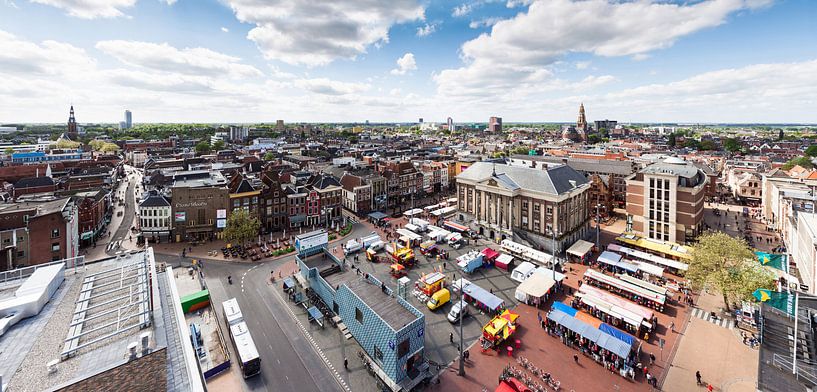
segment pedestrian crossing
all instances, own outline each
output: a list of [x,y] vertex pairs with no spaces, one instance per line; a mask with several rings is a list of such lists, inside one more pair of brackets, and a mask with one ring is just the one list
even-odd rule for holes
[[697,307],[692,309],[692,314],[693,316],[724,328],[730,329],[734,329],[735,325],[734,320],[722,318],[712,319],[711,313]]

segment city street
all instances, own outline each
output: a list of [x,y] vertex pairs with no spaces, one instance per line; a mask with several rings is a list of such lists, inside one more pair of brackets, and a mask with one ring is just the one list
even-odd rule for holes
[[[223,316],[221,306],[222,301],[236,297],[261,358],[261,375],[242,380],[238,364],[234,362],[231,368],[235,379],[241,380],[245,391],[281,391],[285,392],[336,391],[349,391],[341,383],[336,371],[328,367],[309,338],[301,329],[294,315],[288,308],[280,294],[280,285],[270,285],[270,270],[275,272],[276,282],[280,282],[279,273],[285,277],[294,273],[296,269],[293,255],[257,264],[216,260],[201,258],[206,284],[210,293],[212,305],[221,320]],[[182,261],[177,253],[157,253],[157,261],[177,267]],[[368,225],[356,224],[350,236],[358,237],[367,234],[371,231]],[[232,358],[236,358],[234,346],[228,343]],[[190,258],[184,258],[183,266],[189,265]],[[228,276],[232,277],[233,284],[228,283]],[[331,245],[339,245],[345,238]]]

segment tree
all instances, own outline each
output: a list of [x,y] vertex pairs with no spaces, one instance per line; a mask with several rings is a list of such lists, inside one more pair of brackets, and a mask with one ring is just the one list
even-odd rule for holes
[[513,149],[509,152],[513,155],[527,155],[530,150],[528,147],[521,146]]
[[14,148],[10,147],[6,147],[4,151],[6,155],[11,156],[14,152]]
[[55,143],[55,147],[58,149],[74,149],[79,148],[81,144],[78,142],[73,141],[64,139],[60,139]]
[[699,143],[699,150],[714,150],[718,147],[717,146],[714,141],[707,139],[708,140],[704,140]]
[[674,148],[676,145],[676,134],[674,133],[670,133],[668,137],[668,146],[672,148]]
[[226,226],[224,230],[224,235],[227,240],[231,242],[236,242],[242,244],[242,245],[256,237],[258,235],[261,224],[258,218],[250,215],[246,210],[238,209],[231,212],[231,213],[227,220]]
[[692,259],[685,277],[689,278],[696,289],[701,289],[705,286],[722,295],[727,311],[730,311],[730,304],[734,301],[748,300],[757,288],[774,288],[775,276],[759,264],[754,254],[743,239],[730,236],[723,232],[709,232],[701,235],[692,252]]
[[212,144],[212,150],[215,151],[223,150],[225,146],[225,145],[224,141],[220,140],[219,140]]
[[113,153],[117,152],[121,149],[120,148],[117,144],[109,142],[105,142],[107,143],[103,143],[99,148],[98,151],[105,153]]
[[693,148],[698,149],[700,145],[700,143],[695,139],[690,137],[686,137],[684,141],[683,147],[688,148]]
[[202,141],[195,145],[195,151],[200,154],[206,154],[210,152],[211,150],[210,144],[206,141]]
[[794,158],[783,165],[782,168],[784,170],[789,170],[796,166],[800,166],[806,169],[812,170],[814,167],[810,157],[803,156],[801,157]]
[[263,159],[266,161],[270,161],[275,159],[275,154],[272,152],[268,152],[264,155]]
[[724,149],[732,153],[734,153],[740,151],[742,147],[739,141],[735,138],[728,138],[724,141],[723,145]]
[[805,155],[811,157],[817,157],[817,145],[810,145],[805,151]]

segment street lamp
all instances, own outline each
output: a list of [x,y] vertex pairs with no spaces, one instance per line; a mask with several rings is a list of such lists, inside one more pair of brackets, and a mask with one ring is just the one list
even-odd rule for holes
[[[463,288],[461,282],[459,287],[460,301],[459,327],[460,338],[459,349],[460,358],[459,365],[458,376],[465,376],[464,359],[463,324],[464,313],[465,309],[462,303],[464,301],[463,296]],[[462,282],[462,280],[459,281]]]
[[599,249],[600,247],[600,209],[602,205],[599,203],[595,205],[596,211],[596,248]]

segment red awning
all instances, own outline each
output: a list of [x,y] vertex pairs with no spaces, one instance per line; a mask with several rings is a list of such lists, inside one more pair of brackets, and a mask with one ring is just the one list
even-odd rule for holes
[[529,388],[523,383],[515,378],[508,378],[508,379],[501,381],[497,388],[496,387],[495,392],[531,392]]
[[490,261],[492,261],[498,257],[499,253],[490,248],[485,248],[481,252],[486,259]]

